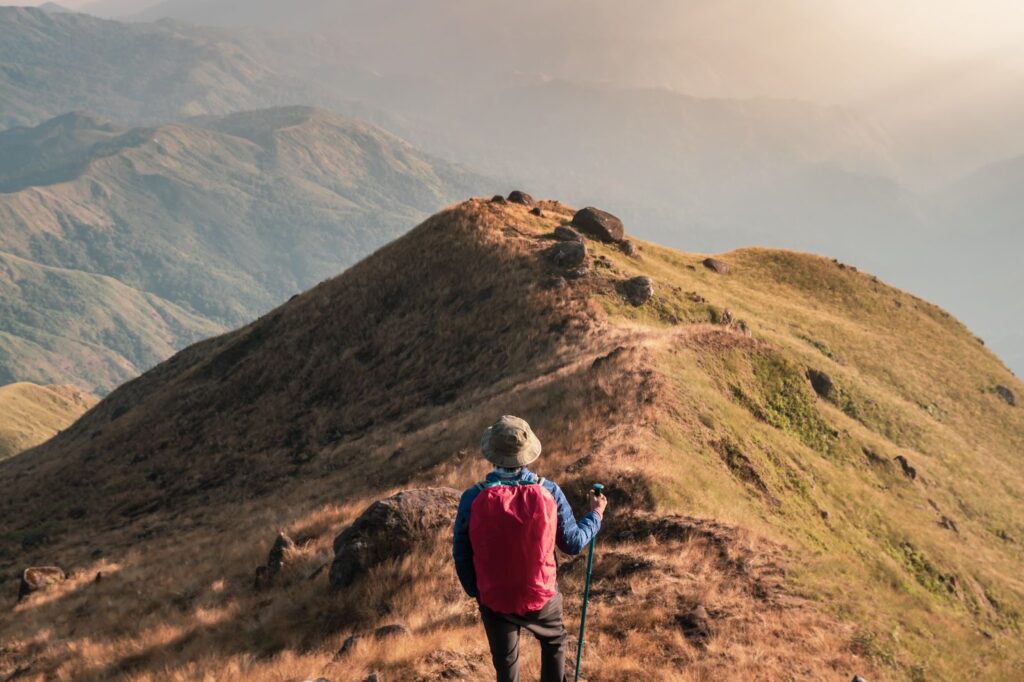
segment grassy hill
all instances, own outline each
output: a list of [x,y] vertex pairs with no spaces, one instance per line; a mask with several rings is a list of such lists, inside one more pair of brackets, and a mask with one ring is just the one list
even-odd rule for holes
[[0,131],[0,249],[8,266],[0,275],[0,283],[20,294],[0,304],[0,330],[4,337],[0,377],[49,383],[71,382],[104,391],[118,384],[198,338],[249,321],[278,302],[353,263],[430,212],[484,183],[477,176],[421,153],[399,139],[369,125],[315,109],[296,107],[249,112],[127,131],[85,114],[68,114],[35,127]]
[[[607,483],[612,506],[599,543],[585,666],[589,680],[771,679],[1014,680],[1022,669],[1024,478],[1016,461],[1024,443],[1024,412],[1004,399],[996,387],[1024,395],[1024,387],[966,328],[942,310],[841,263],[817,256],[766,249],[744,249],[716,256],[728,269],[724,275],[703,265],[704,256],[640,242],[636,257],[588,239],[587,274],[568,280],[542,255],[573,211],[549,201],[538,218],[524,207],[473,200],[440,213],[355,266],[237,331],[196,344],[114,392],[80,421],[40,448],[0,464],[0,515],[12,521],[0,536],[0,570],[11,590],[23,566],[56,563],[74,571],[71,580],[0,615],[4,672],[80,679],[225,678],[363,680],[372,669],[387,679],[484,678],[487,674],[486,647],[472,601],[460,596],[445,539],[374,569],[346,591],[329,593],[321,566],[330,560],[332,539],[370,502],[403,488],[437,485],[468,486],[487,471],[476,450],[481,430],[498,415],[516,412],[529,420],[545,445],[538,472],[559,482],[578,508],[591,481]],[[282,583],[269,591],[253,591],[252,574],[280,528],[298,538]],[[352,632],[392,622],[406,623],[413,634],[395,643],[365,642],[340,661],[333,654]],[[577,624],[583,562],[561,557],[560,579],[571,629]],[[622,282],[638,274],[653,278],[655,297],[637,308],[625,301]],[[703,605],[713,625],[707,642],[688,635],[686,613]],[[536,652],[524,651],[525,674],[536,674]]]
[[27,383],[18,383],[0,387],[0,460],[8,458],[45,441],[71,424],[96,403],[96,398],[71,386],[43,386]]

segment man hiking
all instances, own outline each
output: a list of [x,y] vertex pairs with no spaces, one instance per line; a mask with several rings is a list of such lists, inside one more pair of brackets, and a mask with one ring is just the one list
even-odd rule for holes
[[477,599],[498,682],[519,682],[519,634],[524,627],[539,640],[541,648],[541,682],[564,682],[566,631],[562,619],[562,597],[556,583],[555,546],[571,556],[580,553],[598,532],[607,500],[600,492],[591,497],[590,510],[578,523],[568,502],[558,485],[535,474],[525,468],[541,455],[541,444],[524,419],[505,415],[485,431],[481,444],[482,455],[496,467],[483,480],[466,490],[461,497],[454,526],[453,557],[458,577],[467,594]]

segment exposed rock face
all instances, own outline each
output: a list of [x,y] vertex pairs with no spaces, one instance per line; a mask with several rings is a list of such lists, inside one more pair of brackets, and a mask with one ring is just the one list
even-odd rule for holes
[[894,458],[900,465],[904,474],[912,480],[915,480],[917,476],[916,468],[910,465],[906,457],[902,455],[899,455]]
[[535,202],[532,196],[520,190],[514,190],[507,196],[507,202],[528,206],[533,206]]
[[555,238],[560,241],[573,241],[582,242],[582,237],[578,232],[570,227],[564,226],[559,226],[555,228],[554,233]]
[[719,274],[727,274],[729,270],[728,266],[722,261],[710,257],[703,260],[703,264],[705,267]]
[[61,568],[53,566],[48,567],[34,567],[26,568],[23,572],[19,588],[18,600],[20,601],[29,595],[44,589],[54,584],[60,583],[66,579],[66,574]]
[[609,213],[593,207],[587,207],[576,212],[571,224],[588,235],[605,242],[620,242],[624,236],[624,226],[620,219]]
[[378,640],[402,636],[409,636],[411,633],[408,627],[403,624],[391,624],[382,626],[371,632],[362,634],[354,634],[345,639],[335,658],[340,658],[347,654],[358,642],[365,638]]
[[563,268],[572,269],[577,268],[583,265],[587,256],[587,250],[585,245],[579,241],[564,241],[555,244],[545,251],[545,255],[549,262],[558,267]]
[[644,276],[639,276],[628,280],[623,283],[623,289],[626,296],[630,303],[635,306],[641,306],[652,298],[654,294],[654,284],[651,278]]
[[815,393],[821,397],[827,399],[831,396],[833,388],[833,383],[831,377],[826,373],[822,371],[813,369],[807,369],[807,376],[810,381]]
[[268,554],[267,564],[256,568],[255,589],[262,589],[270,585],[276,578],[284,566],[286,555],[295,549],[295,543],[287,534],[280,532]]
[[1007,387],[998,384],[995,388],[996,394],[1006,402],[1009,406],[1016,406],[1016,397],[1012,390]]
[[329,582],[333,589],[346,587],[369,569],[389,559],[405,556],[421,543],[433,540],[440,531],[449,531],[454,520],[460,493],[452,488],[428,488],[407,490],[373,504],[343,532],[336,537],[334,544],[335,557],[329,573]]

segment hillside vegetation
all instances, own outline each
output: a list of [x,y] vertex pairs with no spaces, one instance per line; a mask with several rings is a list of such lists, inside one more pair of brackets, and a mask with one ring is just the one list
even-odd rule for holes
[[429,213],[480,182],[478,177],[426,155],[375,127],[312,108],[293,107],[241,113],[152,128],[122,129],[85,114],[68,114],[34,127],[0,131],[0,250],[5,267],[0,273],[0,284],[14,294],[0,303],[0,379],[8,381],[69,382],[106,392],[195,340],[251,320],[280,301],[351,264]]
[[71,386],[43,386],[27,383],[0,386],[0,460],[8,458],[47,440],[71,424],[96,403],[96,398]]
[[[704,266],[704,257],[640,242],[634,255],[587,238],[586,272],[570,277],[544,255],[574,212],[557,202],[543,202],[540,218],[523,206],[471,200],[442,212],[368,258],[237,331],[196,344],[121,388],[49,443],[0,464],[0,514],[11,521],[0,536],[0,570],[12,597],[24,566],[56,564],[72,571],[71,579],[0,614],[0,674],[18,670],[21,679],[366,679],[483,679],[490,665],[474,602],[462,596],[448,558],[447,536],[379,566],[339,593],[327,591],[332,539],[370,503],[403,488],[470,485],[487,471],[476,450],[482,429],[503,412],[526,417],[545,444],[538,472],[559,482],[578,509],[591,482],[605,482],[612,503],[599,542],[584,664],[587,680],[825,679],[1016,680],[1022,672],[1024,481],[1018,462],[1024,443],[1024,413],[1006,398],[1024,387],[965,327],[938,308],[841,263],[808,254],[749,248],[717,256],[720,272]],[[254,591],[253,574],[281,528],[297,539],[279,585]],[[571,631],[578,621],[583,562],[560,556],[560,579]],[[364,640],[345,656],[334,655],[349,634],[396,622],[407,624],[411,636],[385,643]],[[654,297],[635,308],[624,296],[624,281],[639,274],[653,278]],[[710,632],[695,635],[691,619],[700,606],[710,620]],[[524,675],[536,675],[536,651],[524,651]]]

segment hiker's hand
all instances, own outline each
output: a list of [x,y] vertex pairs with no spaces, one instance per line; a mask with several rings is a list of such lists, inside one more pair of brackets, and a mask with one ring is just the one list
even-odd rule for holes
[[603,517],[606,506],[608,501],[606,496],[602,493],[593,490],[590,499],[590,511],[596,512]]

